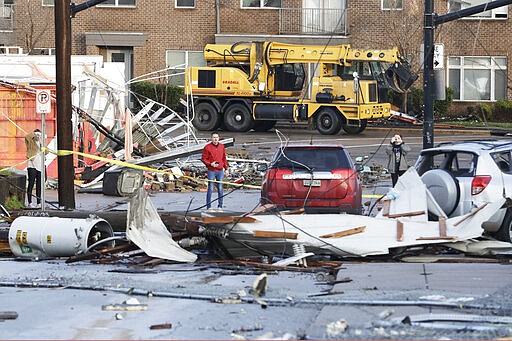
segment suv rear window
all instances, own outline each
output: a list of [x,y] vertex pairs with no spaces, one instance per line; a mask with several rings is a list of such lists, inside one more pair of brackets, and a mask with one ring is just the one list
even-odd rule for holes
[[329,171],[333,169],[348,168],[353,168],[346,152],[340,148],[284,148],[284,150],[280,149],[271,167],[272,168],[303,169],[311,169],[317,171]]
[[492,157],[494,161],[500,170],[504,173],[512,173],[511,166],[510,168],[511,161],[510,156],[510,151],[506,151],[504,152],[494,153],[493,152]]
[[420,175],[424,174],[426,171],[434,169],[443,169],[449,172],[456,177],[471,177],[475,175],[476,165],[478,157],[477,155],[469,152],[453,151],[441,151],[443,152],[427,153],[422,153],[415,167]]

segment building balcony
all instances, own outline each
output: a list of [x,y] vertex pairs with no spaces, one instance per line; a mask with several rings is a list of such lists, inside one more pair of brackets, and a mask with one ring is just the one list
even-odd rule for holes
[[285,35],[289,34],[310,35],[348,35],[348,9],[327,9],[305,8],[281,8],[279,11],[279,34]]

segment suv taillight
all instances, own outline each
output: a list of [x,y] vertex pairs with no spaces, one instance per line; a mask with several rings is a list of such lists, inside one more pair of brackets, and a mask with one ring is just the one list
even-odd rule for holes
[[491,179],[491,176],[486,175],[484,176],[475,176],[472,181],[471,189],[471,193],[472,195],[476,195],[482,192],[486,187],[489,183]]

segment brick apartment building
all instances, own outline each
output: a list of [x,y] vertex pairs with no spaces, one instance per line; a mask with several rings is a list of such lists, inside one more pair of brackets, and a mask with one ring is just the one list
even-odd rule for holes
[[[72,21],[72,54],[100,54],[108,61],[124,61],[127,65],[127,79],[178,65],[202,65],[202,49],[206,43],[263,40],[275,40],[293,43],[334,44],[350,43],[353,47],[383,49],[398,46],[403,55],[410,60],[421,76],[424,0],[163,0],[108,0],[103,4],[78,13]],[[508,88],[508,80],[511,75],[508,65],[510,47],[512,43],[512,29],[507,6],[467,18],[444,24],[435,30],[435,44],[444,50],[444,55],[436,55],[440,73],[446,75],[446,85],[455,89],[455,99],[462,105],[469,105],[477,101],[495,101],[501,98],[508,98],[512,94]],[[34,54],[51,52],[54,45],[54,0],[0,0],[0,46],[20,46],[27,52]],[[442,14],[485,2],[484,0],[435,0],[435,13]],[[420,79],[414,86],[422,87]]]

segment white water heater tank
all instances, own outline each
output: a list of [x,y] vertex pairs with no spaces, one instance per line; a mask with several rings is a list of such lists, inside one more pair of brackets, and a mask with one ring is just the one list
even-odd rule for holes
[[[97,217],[77,218],[43,217],[21,216],[12,221],[9,231],[9,242],[10,248],[13,254],[18,257],[39,259],[53,257],[69,257],[84,253],[94,244],[101,240],[113,237],[113,230],[109,223],[103,219]],[[115,241],[111,240],[102,244],[100,243],[102,247],[113,247]]]

